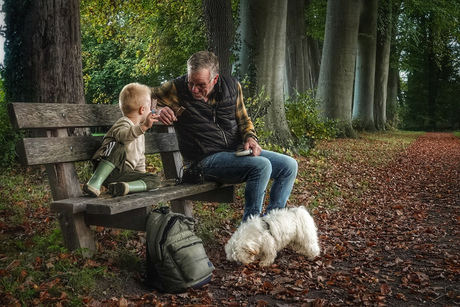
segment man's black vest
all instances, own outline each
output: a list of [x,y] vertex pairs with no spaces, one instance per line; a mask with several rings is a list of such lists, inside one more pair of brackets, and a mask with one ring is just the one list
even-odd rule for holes
[[212,106],[201,100],[194,99],[187,85],[187,75],[184,75],[174,80],[177,91],[180,104],[186,109],[178,118],[178,122],[173,122],[177,132],[180,152],[187,162],[199,161],[207,156],[217,152],[228,151],[235,151],[243,142],[239,133],[236,118],[236,106],[238,94],[238,83],[235,77],[219,75],[218,80],[209,99],[216,99],[216,104]]

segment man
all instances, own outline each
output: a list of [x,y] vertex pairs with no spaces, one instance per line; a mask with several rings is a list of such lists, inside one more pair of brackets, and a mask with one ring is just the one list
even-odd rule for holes
[[[217,57],[212,52],[201,51],[192,55],[187,62],[187,74],[165,83],[161,87],[152,88],[152,96],[157,99],[160,110],[160,120],[165,124],[174,123],[177,132],[180,150],[186,164],[191,165],[202,171],[206,180],[232,184],[246,182],[245,197],[245,206],[243,222],[253,215],[261,215],[265,193],[269,180],[273,178],[273,184],[271,188],[269,203],[266,209],[266,213],[274,209],[285,207],[293,186],[297,173],[298,166],[296,160],[288,156],[273,152],[264,150],[259,146],[254,127],[245,109],[241,85],[234,77],[227,75],[219,75],[219,65]],[[240,150],[244,150],[246,155],[241,155]]]

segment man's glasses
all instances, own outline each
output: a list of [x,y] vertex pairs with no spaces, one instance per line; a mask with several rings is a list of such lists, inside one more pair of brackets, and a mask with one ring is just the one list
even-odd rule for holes
[[192,90],[194,87],[198,89],[203,90],[207,87],[212,80],[211,80],[206,84],[196,84],[192,82],[187,82],[187,84]]

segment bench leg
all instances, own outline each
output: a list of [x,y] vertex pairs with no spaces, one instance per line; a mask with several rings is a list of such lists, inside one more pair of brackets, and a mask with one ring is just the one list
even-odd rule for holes
[[81,248],[83,249],[82,252],[84,257],[91,257],[96,250],[96,245],[89,226],[87,226],[84,220],[84,213],[77,213],[61,212],[57,214],[60,225],[61,231],[63,238],[65,247],[71,251]]
[[193,209],[192,202],[188,200],[172,200],[171,202],[170,200],[171,206],[171,210],[176,213],[181,213],[189,217],[193,217]]

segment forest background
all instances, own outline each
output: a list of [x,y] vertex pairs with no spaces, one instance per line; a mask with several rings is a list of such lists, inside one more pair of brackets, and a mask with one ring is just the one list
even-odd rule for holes
[[[110,1],[88,0],[4,0],[5,26],[1,28],[5,41],[5,61],[1,67],[0,126],[1,178],[0,225],[2,244],[0,253],[2,290],[24,302],[43,300],[69,301],[79,306],[95,293],[94,279],[102,277],[122,284],[126,279],[119,278],[116,268],[134,266],[137,272],[143,249],[142,240],[131,232],[102,229],[97,232],[105,262],[82,260],[78,252],[71,254],[63,248],[58,228],[46,205],[51,198],[43,169],[22,168],[16,163],[15,140],[22,136],[11,130],[5,105],[11,101],[91,103],[114,104],[122,87],[129,82],[139,82],[154,86],[186,72],[186,59],[197,50],[210,49],[220,56],[222,73],[233,73],[244,85],[247,108],[256,126],[264,148],[287,152],[297,152],[304,167],[309,165],[309,152],[318,142],[338,137],[354,137],[363,130],[366,158],[362,160],[370,162],[380,154],[386,154],[388,150],[375,150],[366,131],[410,130],[458,130],[460,123],[459,80],[460,2],[444,0],[427,1],[419,0],[273,0],[269,1],[253,0],[176,0]],[[237,220],[240,203],[235,206],[198,204],[194,208],[196,213],[204,217],[199,227],[217,240],[219,249]],[[309,195],[317,195],[317,206],[329,209],[331,196],[356,201],[341,194],[347,184],[338,189],[330,179],[311,181],[324,183],[328,188],[315,188],[305,173],[312,176],[322,171],[308,170],[299,176],[299,189],[313,188]],[[311,159],[317,159],[318,168],[324,168],[326,158],[319,151],[312,154]],[[357,150],[353,148],[343,158],[355,168],[357,164],[353,159]],[[402,135],[396,133],[397,139],[391,144],[406,145]],[[83,180],[90,174],[84,167],[78,175]],[[349,168],[344,169],[344,179],[350,176]],[[338,154],[342,145],[331,151]],[[65,292],[59,287],[65,283]],[[354,192],[362,190],[350,187]]]
[[[70,70],[82,83],[76,82],[69,95],[74,103],[116,103],[121,87],[130,82],[139,82],[154,86],[185,73],[187,58],[196,51],[206,49],[214,51],[221,60],[221,73],[233,73],[245,86],[246,106],[262,137],[268,146],[280,150],[308,151],[319,139],[338,136],[355,137],[357,131],[381,131],[394,128],[417,130],[456,130],[460,124],[459,80],[460,48],[459,3],[455,1],[348,0],[344,1],[309,0],[271,1],[269,5],[262,1],[249,0],[127,1],[101,1],[91,0],[71,1],[80,9],[71,11],[63,5],[51,5],[52,1],[33,2],[4,0],[5,25],[1,30],[5,40],[5,60],[1,70],[6,97],[2,101],[0,130],[5,139],[6,155],[1,159],[10,161],[14,155],[14,140],[16,136],[10,129],[4,105],[9,101],[26,101],[59,100],[59,93],[43,98],[37,88],[37,70],[53,58],[34,56],[47,49],[62,54],[59,70]],[[63,27],[54,27],[32,13],[53,7],[55,18],[69,18],[69,12],[76,16]],[[49,38],[57,33],[74,33],[81,33],[80,37],[70,37],[71,43],[79,45],[76,54],[64,55],[65,46]]]

